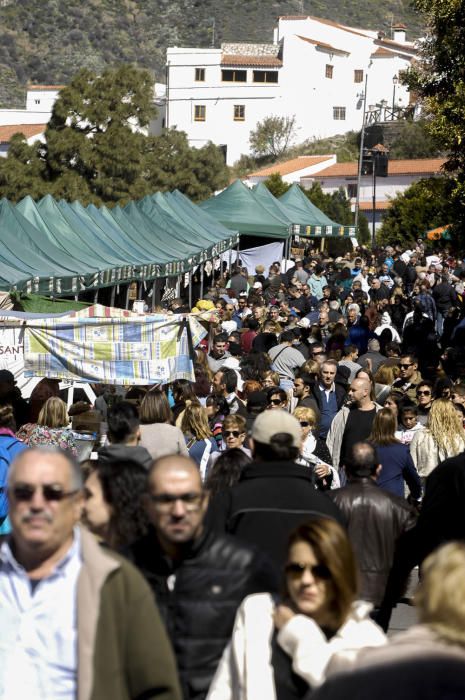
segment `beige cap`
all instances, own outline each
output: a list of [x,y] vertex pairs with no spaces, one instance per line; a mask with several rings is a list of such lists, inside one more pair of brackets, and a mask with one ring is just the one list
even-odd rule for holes
[[274,435],[281,433],[286,433],[291,435],[294,447],[300,447],[302,433],[299,421],[285,410],[273,409],[264,411],[264,412],[258,415],[253,424],[251,436],[255,441],[262,444],[269,445]]

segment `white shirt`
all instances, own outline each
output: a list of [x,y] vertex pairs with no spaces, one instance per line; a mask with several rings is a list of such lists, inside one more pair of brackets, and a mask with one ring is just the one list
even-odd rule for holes
[[80,552],[80,533],[75,529],[73,544],[63,559],[59,562],[50,576],[39,581],[32,590],[30,579],[25,570],[15,559],[8,543],[4,543],[0,550],[0,698],[7,700],[75,700],[77,691],[77,582],[82,562]]

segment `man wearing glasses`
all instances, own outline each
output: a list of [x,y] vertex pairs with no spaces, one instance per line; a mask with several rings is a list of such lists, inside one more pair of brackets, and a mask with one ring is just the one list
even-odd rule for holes
[[412,354],[405,354],[401,356],[399,364],[400,376],[392,385],[393,390],[401,393],[415,403],[417,400],[417,389],[422,379],[420,372],[418,370],[418,361]]
[[205,521],[209,495],[203,490],[198,467],[192,460],[176,455],[161,458],[155,462],[149,474],[146,506],[151,528],[146,536],[131,546],[128,555],[145,576],[154,592],[175,651],[185,700],[200,700],[205,697],[219,661],[232,633],[236,611],[243,598],[253,593],[277,590],[277,585],[271,564],[256,550],[240,543],[228,535],[216,535]]
[[0,651],[0,697],[57,700],[152,697],[179,700],[180,696],[173,654],[149,588],[138,572],[127,563],[100,548],[93,536],[78,525],[83,506],[81,466],[57,448],[43,447],[25,450],[11,465],[8,486],[12,535],[0,549],[0,616],[2,640]]

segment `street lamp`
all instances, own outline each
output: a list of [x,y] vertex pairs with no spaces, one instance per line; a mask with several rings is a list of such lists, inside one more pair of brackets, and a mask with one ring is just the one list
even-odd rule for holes
[[393,85],[393,92],[392,111],[392,119],[394,119],[395,99],[396,86],[398,82],[398,78],[397,75],[394,75],[392,79]]

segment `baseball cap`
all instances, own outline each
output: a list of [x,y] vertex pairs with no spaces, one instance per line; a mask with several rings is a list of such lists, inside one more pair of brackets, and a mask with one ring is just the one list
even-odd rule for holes
[[253,288],[256,289],[261,289],[263,284],[258,281],[257,281],[253,284]]
[[300,447],[302,433],[299,421],[285,410],[269,410],[259,414],[255,420],[252,428],[251,437],[259,443],[267,445],[271,444],[273,436],[279,433],[286,433],[292,436],[292,443],[294,447]]

